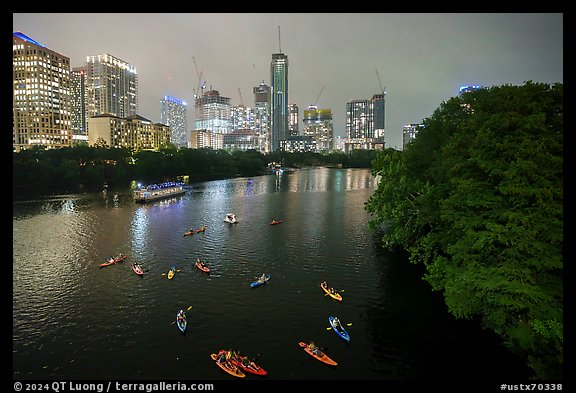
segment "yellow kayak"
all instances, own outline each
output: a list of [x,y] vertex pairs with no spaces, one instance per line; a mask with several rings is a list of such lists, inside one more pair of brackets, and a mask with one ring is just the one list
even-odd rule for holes
[[342,296],[333,289],[334,288],[329,288],[325,281],[320,284],[320,285],[324,292],[334,299],[338,301],[342,301]]
[[172,279],[174,277],[176,270],[173,266],[169,271],[167,275],[168,279]]

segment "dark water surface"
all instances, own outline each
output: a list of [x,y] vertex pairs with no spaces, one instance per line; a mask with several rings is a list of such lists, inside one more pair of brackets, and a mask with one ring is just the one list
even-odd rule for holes
[[[130,191],[57,194],[13,199],[13,379],[116,379],[229,380],[234,378],[222,372],[209,357],[223,347],[258,356],[258,363],[269,372],[267,380],[387,380],[456,379],[510,381],[525,380],[527,373],[521,361],[507,352],[494,337],[472,321],[456,321],[448,315],[439,294],[433,293],[404,256],[387,254],[379,248],[377,236],[368,229],[364,203],[373,193],[377,183],[368,170],[314,169],[288,174],[191,183],[183,196],[142,205],[134,203]],[[325,366],[308,355],[298,345],[298,341],[313,341],[340,364],[336,367]],[[348,344],[327,328],[330,314],[352,325],[347,328],[352,341]],[[319,284],[323,280],[343,291],[342,304],[324,296]],[[188,309],[188,331],[183,336],[173,322],[179,309]],[[106,258],[120,252],[129,256],[125,262],[104,268],[97,267]],[[249,284],[263,272],[272,275],[269,283],[253,289]],[[135,275],[129,267],[136,260],[148,270],[143,277]],[[200,256],[213,270],[208,275],[192,264]],[[236,214],[240,222],[234,225],[222,221],[228,211]],[[183,232],[206,225],[207,232],[184,237]],[[180,270],[171,281],[164,274],[174,265]],[[272,218],[284,221],[279,225],[269,225]],[[263,378],[247,374],[246,380]]]

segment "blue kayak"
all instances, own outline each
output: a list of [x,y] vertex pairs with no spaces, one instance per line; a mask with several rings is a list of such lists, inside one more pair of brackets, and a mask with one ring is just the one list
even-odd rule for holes
[[257,287],[266,283],[271,277],[269,274],[265,274],[264,277],[260,277],[259,279],[255,281],[250,284],[251,287]]
[[350,342],[350,337],[348,333],[344,328],[338,318],[337,318],[333,316],[329,316],[329,322],[333,330],[343,339],[348,342]]
[[176,322],[176,323],[179,329],[182,333],[185,333],[187,326],[187,318],[185,312],[182,310],[181,309],[177,315]]

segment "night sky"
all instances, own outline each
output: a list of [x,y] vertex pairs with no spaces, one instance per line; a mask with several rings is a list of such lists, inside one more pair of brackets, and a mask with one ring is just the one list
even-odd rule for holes
[[401,13],[73,13],[14,13],[12,31],[20,31],[51,49],[69,57],[72,67],[83,65],[87,56],[107,53],[129,63],[136,68],[138,75],[139,114],[155,122],[160,122],[160,101],[165,94],[188,102],[188,129],[193,128],[193,91],[198,84],[197,71],[202,73],[207,86],[230,98],[233,105],[255,106],[252,88],[263,81],[270,86],[270,66],[272,54],[282,51],[289,58],[289,101],[298,105],[301,118],[304,109],[317,101],[319,109],[332,109],[335,136],[345,136],[345,104],[352,99],[368,99],[386,89],[386,146],[401,149],[403,124],[420,122],[452,96],[456,96],[461,85],[495,86],[505,84],[520,85],[527,81],[550,83],[563,82],[563,13],[439,13],[435,14]]

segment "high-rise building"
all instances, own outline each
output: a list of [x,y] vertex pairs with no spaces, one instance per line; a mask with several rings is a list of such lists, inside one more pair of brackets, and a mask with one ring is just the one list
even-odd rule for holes
[[384,148],[385,116],[385,94],[376,94],[370,100],[364,99],[358,99],[349,101],[346,106],[346,130],[348,142],[345,150],[348,152],[354,149],[367,149]]
[[138,114],[138,80],[136,68],[126,62],[108,54],[100,54],[87,57],[85,65],[87,73],[88,103],[88,117],[103,114],[109,114],[123,118]]
[[271,113],[270,134],[270,143],[271,151],[275,151],[280,149],[280,141],[286,140],[289,134],[288,110],[288,57],[283,53],[272,53],[271,72],[271,78],[270,109]]
[[334,150],[334,141],[332,117],[332,113],[330,109],[319,109],[315,106],[309,106],[308,110],[304,110],[304,115],[303,120],[304,126],[303,131],[303,135],[311,136],[315,141],[315,147],[318,152],[329,152]]
[[71,73],[71,81],[72,123],[73,143],[88,143],[87,120],[87,105],[88,99],[87,94],[86,73],[87,75],[86,66],[80,67],[73,67]]
[[289,127],[288,135],[291,136],[299,135],[299,107],[294,103],[290,103],[288,106],[289,119],[288,122],[288,129]]
[[267,153],[271,151],[270,142],[270,94],[271,88],[262,82],[259,85],[253,88],[255,108],[254,109],[254,129],[259,136],[259,151],[263,153]]
[[230,98],[219,95],[221,94],[216,90],[211,89],[195,99],[195,130],[208,130],[214,133],[225,134],[231,132],[230,123],[231,119]]
[[161,112],[160,117],[162,123],[171,127],[172,131],[172,143],[177,147],[187,147],[188,143],[187,128],[187,103],[174,97],[166,95],[161,101]]
[[13,150],[18,151],[37,145],[49,147],[66,147],[72,145],[72,133],[71,114],[72,110],[70,84],[70,58],[48,48],[20,32],[13,32]]
[[407,144],[413,140],[416,136],[418,132],[423,126],[423,124],[411,123],[409,124],[405,124],[403,127],[402,136],[403,134],[403,149],[405,148]]

